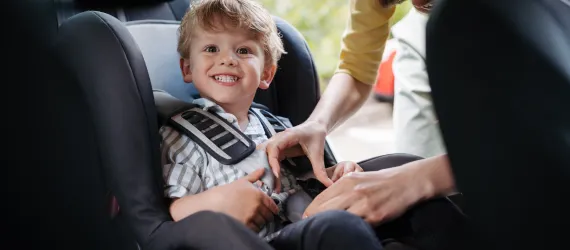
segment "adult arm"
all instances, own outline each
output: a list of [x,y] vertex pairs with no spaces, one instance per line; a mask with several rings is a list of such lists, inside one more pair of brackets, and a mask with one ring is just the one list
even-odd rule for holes
[[[393,15],[395,7],[383,8],[378,0],[350,0],[350,16],[342,40],[340,59],[337,70],[328,85],[325,92],[310,117],[304,123],[280,133],[273,137],[266,144],[266,149],[271,167],[275,175],[279,178],[279,161],[284,155],[291,156],[303,154],[307,155],[313,167],[315,176],[326,186],[330,186],[332,182],[326,173],[323,159],[325,136],[358,110],[367,98],[374,82],[379,64],[381,60],[386,41],[389,35],[389,19]],[[301,147],[296,151],[286,150],[298,145]]]
[[394,14],[395,7],[383,8],[378,0],[350,0],[350,17],[342,38],[340,60],[335,74],[329,83],[324,94],[310,117],[307,121],[314,121],[324,124],[328,133],[347,119],[358,110],[367,98],[376,78],[378,68],[381,61],[386,41],[390,33],[389,19]]

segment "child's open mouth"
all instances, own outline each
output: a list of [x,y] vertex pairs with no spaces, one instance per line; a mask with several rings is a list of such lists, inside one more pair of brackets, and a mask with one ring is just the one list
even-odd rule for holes
[[215,81],[222,85],[227,86],[232,86],[236,84],[239,80],[239,77],[231,75],[216,75],[212,77]]

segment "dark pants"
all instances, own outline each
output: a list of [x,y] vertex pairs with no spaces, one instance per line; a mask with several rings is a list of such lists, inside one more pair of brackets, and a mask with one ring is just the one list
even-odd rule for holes
[[286,226],[277,237],[272,240],[270,244],[277,250],[337,250],[357,249],[362,250],[378,250],[383,249],[371,226],[359,217],[344,211],[328,211],[317,214],[311,217]]

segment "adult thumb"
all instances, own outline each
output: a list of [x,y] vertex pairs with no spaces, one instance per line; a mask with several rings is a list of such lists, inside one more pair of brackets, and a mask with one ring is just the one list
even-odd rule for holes
[[245,177],[246,180],[252,183],[253,183],[261,179],[261,178],[264,174],[265,170],[265,168],[260,168],[252,172],[246,176]]
[[[317,180],[319,180],[324,186],[328,187],[333,184],[333,182],[329,177],[326,171],[324,163],[324,155],[316,152],[314,151],[309,153],[307,156],[308,157],[313,169],[313,172]],[[324,154],[324,149],[323,152]]]

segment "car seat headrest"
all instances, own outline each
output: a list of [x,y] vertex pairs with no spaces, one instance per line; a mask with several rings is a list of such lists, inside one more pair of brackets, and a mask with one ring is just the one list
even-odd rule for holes
[[128,22],[126,24],[131,34],[137,43],[143,55],[151,82],[153,89],[158,89],[163,90],[175,97],[179,99],[187,102],[199,97],[198,91],[194,88],[193,84],[184,82],[182,76],[179,64],[179,55],[177,51],[177,30],[179,26],[179,22],[175,21],[147,20]]
[[171,0],[66,0],[85,7],[99,8],[97,7],[106,8],[120,7],[131,6],[137,6],[154,4],[173,1]]

